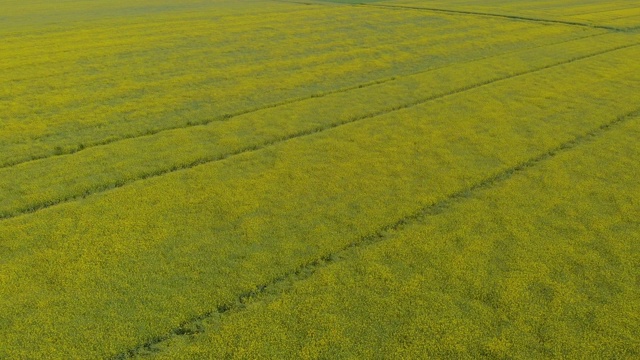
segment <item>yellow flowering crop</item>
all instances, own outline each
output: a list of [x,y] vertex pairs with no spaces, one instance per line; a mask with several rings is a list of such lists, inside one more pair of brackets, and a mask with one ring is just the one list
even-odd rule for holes
[[198,323],[200,334],[172,337],[156,349],[159,359],[248,358],[353,359],[390,358],[399,359],[554,358],[631,359],[640,354],[640,288],[638,284],[640,257],[640,223],[640,181],[628,169],[640,165],[640,117],[605,133],[599,132],[546,159],[495,184],[486,186],[463,200],[456,199],[445,212],[423,216],[410,225],[388,233],[375,244],[347,251],[334,261],[317,267],[310,277],[287,283],[279,296],[265,295],[243,309],[220,318],[209,318]]
[[0,359],[120,359],[153,354],[170,358],[270,358],[569,357],[632,357],[638,354],[638,245],[639,186],[635,174],[640,164],[637,141],[640,130],[640,35],[635,28],[638,6],[624,1],[464,1],[373,1],[299,2],[255,0],[30,1],[0,0]]
[[565,68],[564,64],[573,60],[588,63],[610,63],[609,58],[617,56],[629,43],[629,38],[617,34],[608,34],[549,45],[452,65],[426,72],[387,79],[364,87],[267,108],[203,126],[195,126],[163,132],[156,135],[126,140],[87,149],[69,156],[60,156],[0,169],[0,214],[4,218],[32,211],[146,178],[216,160],[297,137],[332,128],[346,123],[360,121],[471,88],[551,67]]
[[[465,20],[440,15],[408,14],[377,9],[363,9],[346,6],[304,7],[285,3],[265,2],[259,6],[219,4],[215,2],[205,7],[187,2],[175,10],[156,10],[147,16],[135,13],[119,17],[109,13],[89,24],[70,21],[69,27],[24,35],[26,29],[13,33],[10,27],[0,43],[0,114],[4,127],[0,135],[0,166],[76,151],[83,148],[170,129],[217,121],[232,115],[360,85],[384,78],[413,73],[510,51],[582,37],[599,31],[586,32],[564,27],[541,28],[533,24],[481,19],[472,24]],[[113,13],[128,13],[124,2],[115,1]],[[437,31],[438,36],[422,36]]]

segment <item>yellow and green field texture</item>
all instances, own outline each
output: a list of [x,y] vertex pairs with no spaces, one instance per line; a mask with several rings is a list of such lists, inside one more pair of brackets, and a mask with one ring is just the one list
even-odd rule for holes
[[0,0],[0,359],[640,359],[640,3],[634,0],[427,0],[337,1],[197,0]]

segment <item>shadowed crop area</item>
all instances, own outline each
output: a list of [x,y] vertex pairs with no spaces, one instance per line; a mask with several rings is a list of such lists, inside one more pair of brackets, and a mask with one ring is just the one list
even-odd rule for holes
[[315,1],[217,0],[143,1],[71,0],[60,2],[0,0],[0,351],[0,359],[197,359],[554,358],[633,359],[640,357],[640,47],[640,4],[625,0],[492,1]]

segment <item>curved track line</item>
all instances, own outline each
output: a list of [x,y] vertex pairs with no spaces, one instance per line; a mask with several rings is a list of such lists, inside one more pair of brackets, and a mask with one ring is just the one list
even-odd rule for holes
[[607,9],[595,11],[586,11],[575,13],[569,14],[566,16],[574,17],[578,16],[596,14],[608,12],[613,12],[625,10],[635,9],[639,9],[640,8],[636,5],[632,5],[634,6],[626,7],[619,7],[611,9]]
[[515,15],[509,15],[459,10],[452,10],[437,8],[417,7],[397,5],[367,4],[357,4],[356,6],[398,9],[415,10],[444,13],[468,15],[502,18],[513,20],[525,21],[541,23],[566,25],[607,30],[611,31],[621,32],[625,30],[619,28],[600,25],[576,22],[559,20],[535,18]]

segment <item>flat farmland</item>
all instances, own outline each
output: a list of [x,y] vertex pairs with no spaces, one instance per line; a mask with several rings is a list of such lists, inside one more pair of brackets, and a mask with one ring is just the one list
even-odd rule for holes
[[640,357],[640,35],[640,6],[634,1],[573,0],[569,1],[327,1],[71,0],[56,2],[0,0],[0,333],[0,359],[160,359],[541,358],[634,359]]

